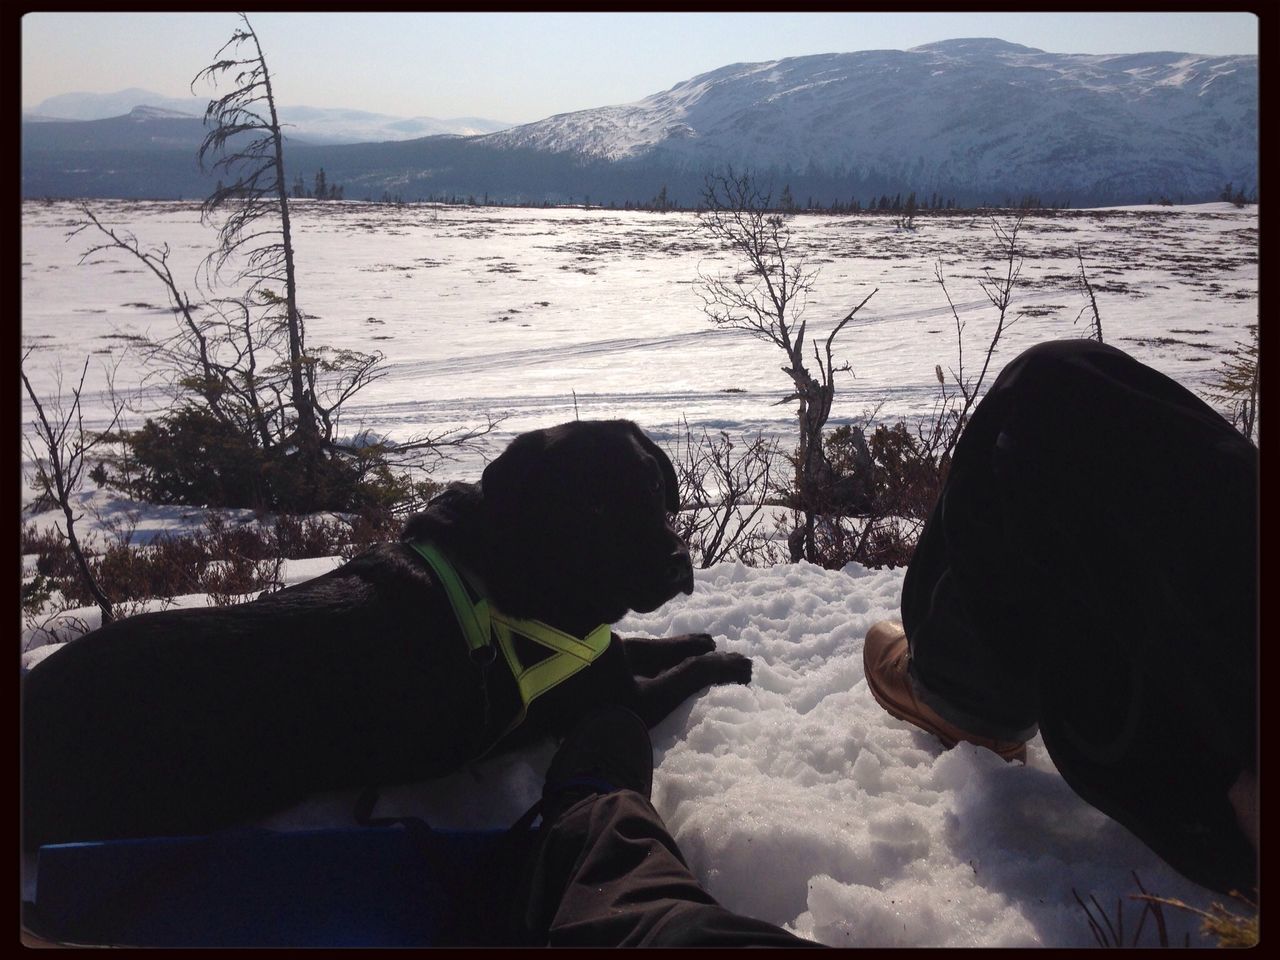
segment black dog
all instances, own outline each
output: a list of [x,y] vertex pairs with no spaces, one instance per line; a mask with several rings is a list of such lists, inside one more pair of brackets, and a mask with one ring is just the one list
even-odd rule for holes
[[[674,469],[665,454],[630,421],[573,422],[520,436],[485,469],[480,484],[453,484],[407,524],[401,543],[381,545],[326,575],[239,606],[155,612],[112,623],[51,654],[26,676],[23,693],[24,845],[118,837],[204,833],[285,808],[320,790],[411,782],[449,773],[503,741],[522,710],[521,693],[502,656],[472,656],[439,577],[410,543],[429,539],[507,617],[536,619],[580,639],[631,610],[647,612],[694,586],[689,555],[667,516],[678,508]],[[711,684],[750,682],[750,659],[716,651],[711,637],[701,634],[662,639],[611,639],[595,661],[532,700],[523,729],[554,734],[595,704],[612,701],[634,709],[652,727],[690,695]]]

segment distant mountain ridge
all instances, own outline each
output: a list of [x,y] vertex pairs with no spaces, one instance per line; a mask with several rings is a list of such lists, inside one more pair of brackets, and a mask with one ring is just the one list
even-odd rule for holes
[[[416,119],[392,118],[399,137],[376,143],[368,132],[389,129],[386,115],[349,111],[282,110],[292,139],[286,166],[307,176],[323,166],[330,181],[346,185],[345,197],[450,198],[526,202],[644,203],[659,194],[686,207],[697,202],[706,171],[730,165],[760,173],[778,189],[788,185],[798,204],[867,203],[883,193],[938,195],[964,204],[1017,202],[1024,197],[1074,206],[1216,199],[1227,181],[1248,192],[1258,188],[1258,57],[1210,57],[1174,52],[1104,55],[1057,54],[989,38],[947,40],[911,49],[828,54],[726,65],[630,104],[577,111],[491,133],[447,133]],[[153,154],[181,146],[180,124],[198,131],[200,120],[134,111],[125,118],[60,124],[49,120],[23,123],[23,191],[26,196],[197,196],[209,191],[207,177]],[[330,138],[339,129],[364,131],[363,143],[307,144],[309,134]]]
[[[281,122],[290,128],[289,133],[296,139],[319,144],[376,142],[411,139],[443,134],[471,136],[490,133],[512,126],[505,122],[476,117],[441,119],[429,117],[405,117],[358,110],[293,105],[280,107]],[[202,119],[208,97],[171,98],[138,87],[108,94],[70,93],[48,98],[22,117],[25,122],[76,121],[104,120],[131,114],[136,108],[145,107],[161,110],[174,115]]]
[[72,92],[47,98],[39,103],[31,112],[47,118],[63,121],[72,120],[102,120],[129,114],[135,107],[148,106],[174,111],[189,116],[202,117],[207,100],[193,96],[182,98],[167,97],[152,91],[134,87],[111,93]]

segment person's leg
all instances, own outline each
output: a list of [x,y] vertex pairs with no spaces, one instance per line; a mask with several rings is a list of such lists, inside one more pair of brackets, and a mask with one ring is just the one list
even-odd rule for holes
[[718,903],[694,880],[677,846],[649,801],[635,791],[620,791],[586,798],[564,812],[549,830],[543,852],[547,889],[563,888],[548,924],[546,943],[551,946],[635,946],[658,947],[689,946],[817,946],[766,922],[732,913]]
[[1065,341],[1033,347],[1008,365],[979,406],[957,447],[953,468],[904,582],[903,617],[911,648],[911,670],[922,699],[954,723],[978,722],[1009,735],[1018,725],[1039,722],[1054,761],[1076,791],[1135,832],[1176,868],[1206,885],[1222,887],[1224,875],[1247,880],[1250,859],[1233,822],[1226,792],[1239,773],[1256,768],[1257,450],[1214,411],[1177,383],[1112,348],[1087,341]]
[[1036,652],[1028,641],[1020,614],[1024,559],[1011,547],[1001,488],[994,470],[1000,434],[1021,404],[1032,402],[1025,396],[1027,380],[1017,375],[1028,353],[1009,363],[972,414],[954,450],[946,482],[921,535],[903,581],[902,618],[910,649],[909,673],[918,698],[956,725],[977,735],[1017,742],[1035,735],[1039,712]]
[[764,921],[737,915],[717,903],[697,882],[648,798],[652,773],[652,748],[642,720],[616,706],[589,715],[568,737],[549,768],[543,800],[541,837],[516,904],[525,941],[552,946],[817,946]]

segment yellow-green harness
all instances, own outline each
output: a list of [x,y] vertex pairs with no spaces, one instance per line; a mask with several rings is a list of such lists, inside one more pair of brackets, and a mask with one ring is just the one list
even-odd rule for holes
[[[414,542],[410,544],[429,564],[444,588],[466,641],[473,660],[484,665],[494,660],[493,642],[495,638],[516,681],[521,700],[520,712],[504,733],[508,732],[522,722],[532,701],[594,662],[608,647],[612,635],[608,624],[601,624],[581,640],[540,621],[510,618],[495,608],[485,598],[473,601],[460,573],[433,543]],[[552,655],[526,667],[516,653],[514,639],[517,634],[552,650]]]

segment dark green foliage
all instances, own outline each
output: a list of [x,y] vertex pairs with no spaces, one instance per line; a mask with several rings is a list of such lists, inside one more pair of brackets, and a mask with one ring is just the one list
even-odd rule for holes
[[1210,399],[1229,408],[1231,423],[1248,438],[1256,443],[1256,426],[1260,381],[1258,324],[1250,325],[1250,340],[1246,342],[1237,342],[1234,348],[1225,351],[1226,358],[1218,369],[1209,385],[1208,395]]
[[1249,202],[1246,197],[1243,188],[1236,189],[1230,181],[1223,187],[1218,200],[1231,203],[1238,208],[1243,208]]
[[251,506],[266,505],[262,474],[266,458],[264,452],[244,434],[201,409],[186,406],[159,420],[148,419],[141,429],[125,435],[139,472],[127,491],[134,497],[150,502],[198,504],[210,506]]
[[[871,496],[874,512],[883,515],[896,515],[924,518],[932,507],[946,472],[947,463],[940,464],[935,461],[918,437],[912,434],[905,423],[900,422],[891,426],[880,424],[870,435],[867,444],[872,460]],[[844,425],[828,433],[824,440],[824,447],[834,476],[838,478],[851,475],[855,470],[852,427]]]
[[[826,434],[823,445],[831,467],[832,520],[821,526],[818,562],[825,567],[837,569],[852,561],[870,567],[902,567],[910,561],[920,530],[932,510],[949,467],[949,456],[939,457],[901,421],[893,425],[878,425],[866,442],[871,459],[869,480],[858,477],[858,457],[854,428],[844,425]],[[838,502],[840,491],[853,481],[868,492],[855,511]],[[858,519],[852,525],[839,519],[840,514]]]
[[142,428],[122,436],[130,454],[133,477],[107,476],[106,481],[138,499],[156,503],[181,503],[215,507],[244,507],[286,512],[327,510],[349,512],[371,509],[411,508],[436,488],[429,482],[416,482],[392,470],[385,460],[385,449],[377,443],[338,455],[321,456],[315,468],[305,472],[296,466],[296,452],[286,445],[261,446],[248,430],[218,419],[206,410],[188,406],[157,420],[148,419]]
[[44,574],[38,574],[30,580],[22,583],[20,589],[20,603],[23,614],[35,614],[50,601],[54,584]]

